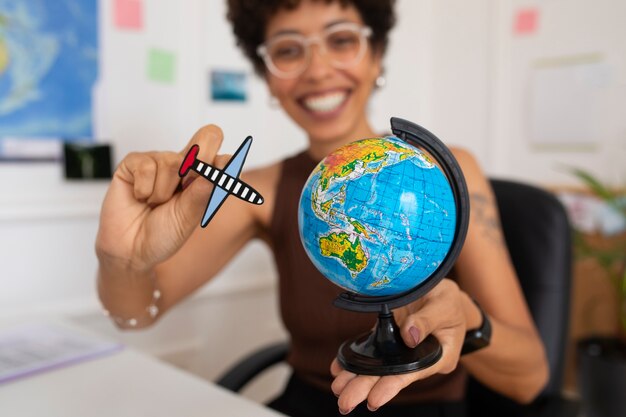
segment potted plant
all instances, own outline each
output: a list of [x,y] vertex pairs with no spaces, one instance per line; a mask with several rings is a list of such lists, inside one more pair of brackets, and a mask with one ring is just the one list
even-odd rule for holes
[[614,337],[606,336],[592,336],[579,340],[577,344],[579,371],[579,388],[586,417],[626,417],[626,240],[624,230],[626,226],[626,189],[611,189],[585,170],[571,169],[572,173],[584,184],[590,193],[604,203],[606,217],[612,217],[612,232],[622,236],[613,236],[601,243],[589,240],[583,233],[575,230],[574,235],[575,255],[578,259],[585,258],[593,258],[612,283],[617,297],[619,326]]

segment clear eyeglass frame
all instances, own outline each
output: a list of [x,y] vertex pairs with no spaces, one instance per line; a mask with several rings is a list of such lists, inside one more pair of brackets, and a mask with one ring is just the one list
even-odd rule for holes
[[[278,78],[287,79],[296,78],[306,70],[310,64],[312,52],[312,45],[317,44],[321,53],[330,57],[329,61],[334,68],[347,68],[357,63],[363,58],[368,46],[368,40],[372,33],[372,28],[357,23],[347,22],[343,22],[333,25],[320,33],[309,36],[305,36],[297,33],[291,34],[283,34],[270,39],[257,47],[257,55],[261,57],[269,71]],[[278,42],[283,42],[285,41],[292,41],[302,45],[304,52],[304,58],[302,62],[296,69],[289,71],[282,70],[276,66],[269,52],[270,48]],[[326,40],[333,35],[343,31],[348,31],[352,32],[358,36],[359,44],[359,48],[355,56],[348,61],[335,60],[329,55],[326,44]]]

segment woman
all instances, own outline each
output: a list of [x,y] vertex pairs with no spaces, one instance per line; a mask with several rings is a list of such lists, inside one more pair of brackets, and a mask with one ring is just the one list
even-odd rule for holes
[[[340,290],[322,277],[307,259],[299,241],[296,222],[298,194],[315,163],[336,148],[357,139],[377,136],[366,118],[366,106],[382,70],[387,35],[394,22],[393,0],[316,1],[308,0],[261,1],[229,0],[229,16],[239,43],[286,113],[307,133],[309,146],[303,153],[272,165],[245,173],[241,176],[264,196],[266,203],[259,208],[230,198],[204,230],[197,227],[213,185],[186,177],[180,193],[177,171],[186,150],[193,144],[200,144],[200,159],[221,167],[229,157],[218,155],[223,133],[213,124],[200,129],[181,153],[161,152],[130,154],[120,163],[104,202],[96,245],[99,262],[98,290],[103,304],[121,327],[144,327],[213,277],[250,239],[261,238],[272,247],[279,271],[282,318],[292,338],[289,360],[294,372],[286,391],[271,406],[289,415],[357,414],[380,408],[378,415],[444,415],[463,415],[462,402],[466,372],[502,394],[520,402],[530,402],[545,384],[548,373],[544,350],[523,297],[503,241],[492,190],[473,157],[467,151],[452,149],[465,174],[473,206],[467,238],[451,279],[444,279],[421,300],[394,311],[405,343],[412,348],[431,333],[443,346],[443,358],[430,368],[402,375],[380,377],[356,375],[342,369],[334,359],[340,342],[373,326],[374,318],[333,308],[331,302]],[[492,325],[492,337],[487,347],[460,357],[466,333],[483,325],[483,313]]]

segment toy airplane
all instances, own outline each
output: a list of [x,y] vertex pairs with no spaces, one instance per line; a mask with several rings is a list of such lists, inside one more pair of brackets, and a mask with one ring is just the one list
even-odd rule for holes
[[249,185],[239,179],[240,174],[252,141],[252,137],[248,136],[241,145],[222,171],[198,159],[199,145],[193,145],[186,155],[179,169],[179,176],[183,177],[192,169],[201,176],[215,185],[212,193],[210,197],[202,220],[200,225],[204,228],[213,217],[228,196],[233,195],[241,199],[250,203],[259,205],[264,202],[263,197]]

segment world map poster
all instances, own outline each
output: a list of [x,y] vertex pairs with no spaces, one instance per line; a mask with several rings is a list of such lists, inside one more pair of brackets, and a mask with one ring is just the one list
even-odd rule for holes
[[28,152],[20,153],[20,142],[45,144],[55,142],[93,139],[92,104],[92,91],[98,75],[98,45],[97,0],[0,0],[0,160],[17,156],[28,157]]

